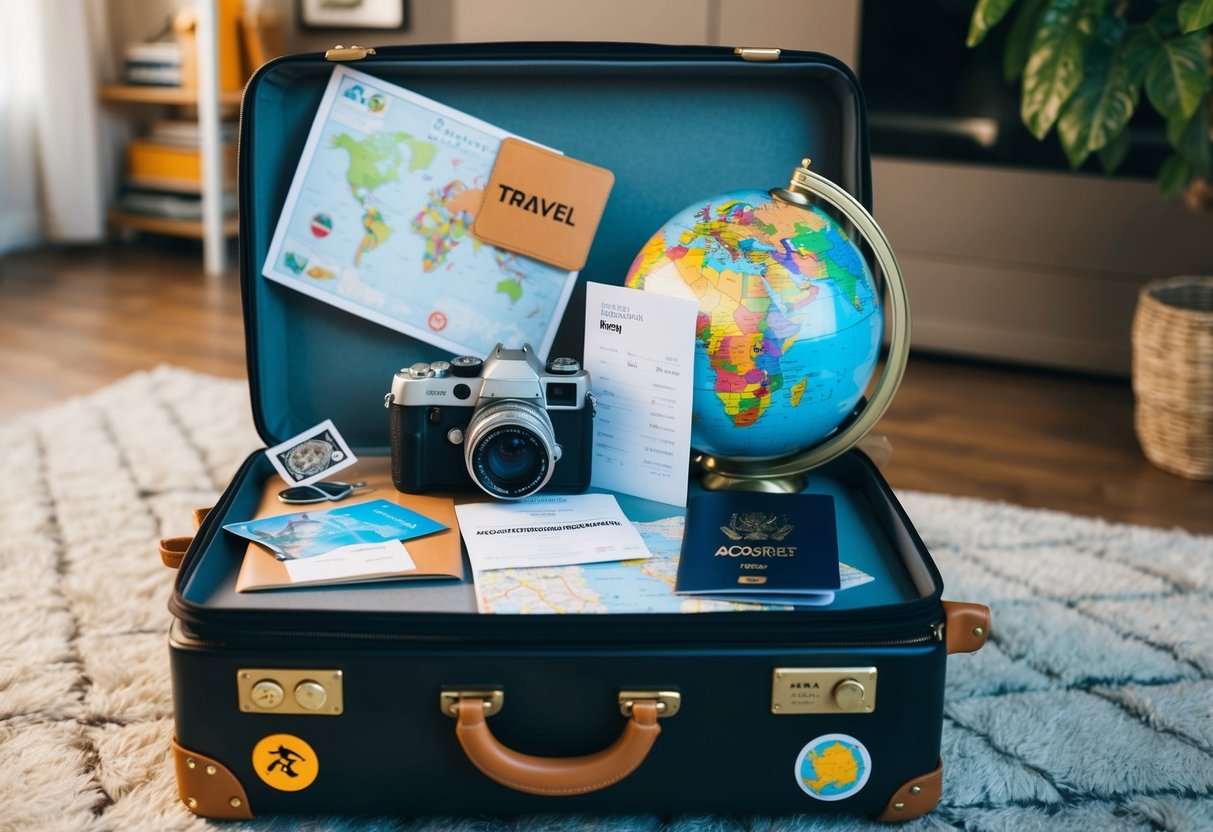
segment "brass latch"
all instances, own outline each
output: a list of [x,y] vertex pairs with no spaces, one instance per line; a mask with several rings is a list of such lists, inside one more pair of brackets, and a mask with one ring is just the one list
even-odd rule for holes
[[325,51],[325,56],[326,60],[334,62],[344,62],[361,60],[367,56],[377,54],[374,48],[355,45],[346,46],[342,45],[337,45]]
[[738,47],[733,50],[734,54],[740,56],[743,60],[757,62],[768,62],[777,61],[780,57],[781,53],[781,49],[777,48],[761,47]]
[[343,671],[335,668],[239,668],[236,677],[238,706],[245,713],[335,716],[343,714]]
[[771,712],[777,715],[859,713],[874,713],[876,706],[878,672],[875,666],[861,667],[840,667],[806,668],[778,667],[773,671],[772,684]]
[[618,699],[621,713],[626,717],[631,717],[635,702],[646,700],[656,700],[657,704],[656,710],[659,719],[674,716],[678,711],[681,704],[681,697],[679,692],[671,691],[658,691],[624,690],[619,692]]
[[456,689],[440,691],[440,710],[446,715],[452,717],[458,717],[458,702],[463,698],[477,698],[483,700],[484,708],[484,713],[486,717],[496,714],[503,707],[504,691],[500,689]]

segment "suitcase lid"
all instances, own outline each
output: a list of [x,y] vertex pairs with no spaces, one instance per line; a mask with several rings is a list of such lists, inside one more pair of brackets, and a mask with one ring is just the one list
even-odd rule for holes
[[[640,247],[675,213],[699,198],[733,189],[782,187],[801,157],[812,156],[814,170],[840,185],[871,209],[871,183],[865,109],[857,79],[844,63],[820,53],[784,51],[774,60],[755,61],[730,48],[607,43],[495,43],[381,48],[349,65],[615,173],[615,183],[590,253],[559,328],[551,354],[582,357],[585,281],[621,284]],[[381,404],[397,368],[449,356],[447,351],[345,312],[266,279],[260,273],[317,107],[335,64],[320,53],[284,56],[261,67],[247,85],[242,103],[239,145],[240,261],[249,381],[255,425],[266,445],[274,445],[330,417],[357,454],[388,453],[388,418]]]

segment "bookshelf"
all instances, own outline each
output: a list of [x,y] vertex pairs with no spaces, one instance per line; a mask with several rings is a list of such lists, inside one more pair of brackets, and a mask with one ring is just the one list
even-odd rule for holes
[[[175,106],[198,106],[198,90],[189,88],[110,84],[99,86],[98,95],[103,101],[129,103],[157,104]],[[218,103],[221,108],[238,108],[241,101],[242,91],[221,91],[218,95]]]
[[189,180],[163,179],[159,182],[144,180],[143,185],[173,185],[172,189],[201,195],[201,219],[182,219],[127,211],[117,207],[106,214],[109,224],[115,228],[200,239],[203,243],[204,270],[211,275],[223,274],[227,267],[226,241],[237,233],[237,221],[223,212],[224,194],[230,191],[235,171],[225,171],[221,118],[225,113],[232,114],[238,109],[242,95],[241,90],[220,90],[219,44],[220,6],[225,0],[198,0],[196,6],[194,71],[196,86],[190,87],[108,84],[99,86],[97,94],[101,101],[117,105],[147,105],[173,108],[178,117],[198,121],[200,176]]

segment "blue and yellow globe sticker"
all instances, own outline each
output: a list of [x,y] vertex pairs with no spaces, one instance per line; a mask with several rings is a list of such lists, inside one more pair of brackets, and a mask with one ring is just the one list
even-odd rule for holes
[[865,746],[854,737],[843,734],[828,734],[817,737],[804,746],[797,758],[795,766],[795,777],[800,788],[812,797],[824,801],[835,801],[847,798],[859,792],[867,783],[871,769],[871,758]]
[[252,761],[255,772],[262,781],[273,788],[283,791],[299,791],[311,785],[318,774],[319,767],[317,755],[310,745],[297,736],[286,734],[275,734],[263,738],[257,743],[252,752]]

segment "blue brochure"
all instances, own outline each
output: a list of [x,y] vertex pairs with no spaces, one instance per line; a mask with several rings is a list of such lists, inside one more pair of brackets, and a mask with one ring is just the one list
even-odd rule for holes
[[266,547],[280,560],[310,558],[347,546],[415,538],[446,529],[445,525],[386,500],[381,499],[322,511],[308,511],[225,525],[224,529]]
[[694,496],[688,502],[685,530],[675,589],[676,593],[756,602],[811,605],[829,603],[841,585],[834,503],[832,496],[820,494],[783,494],[740,492],[716,492]]

